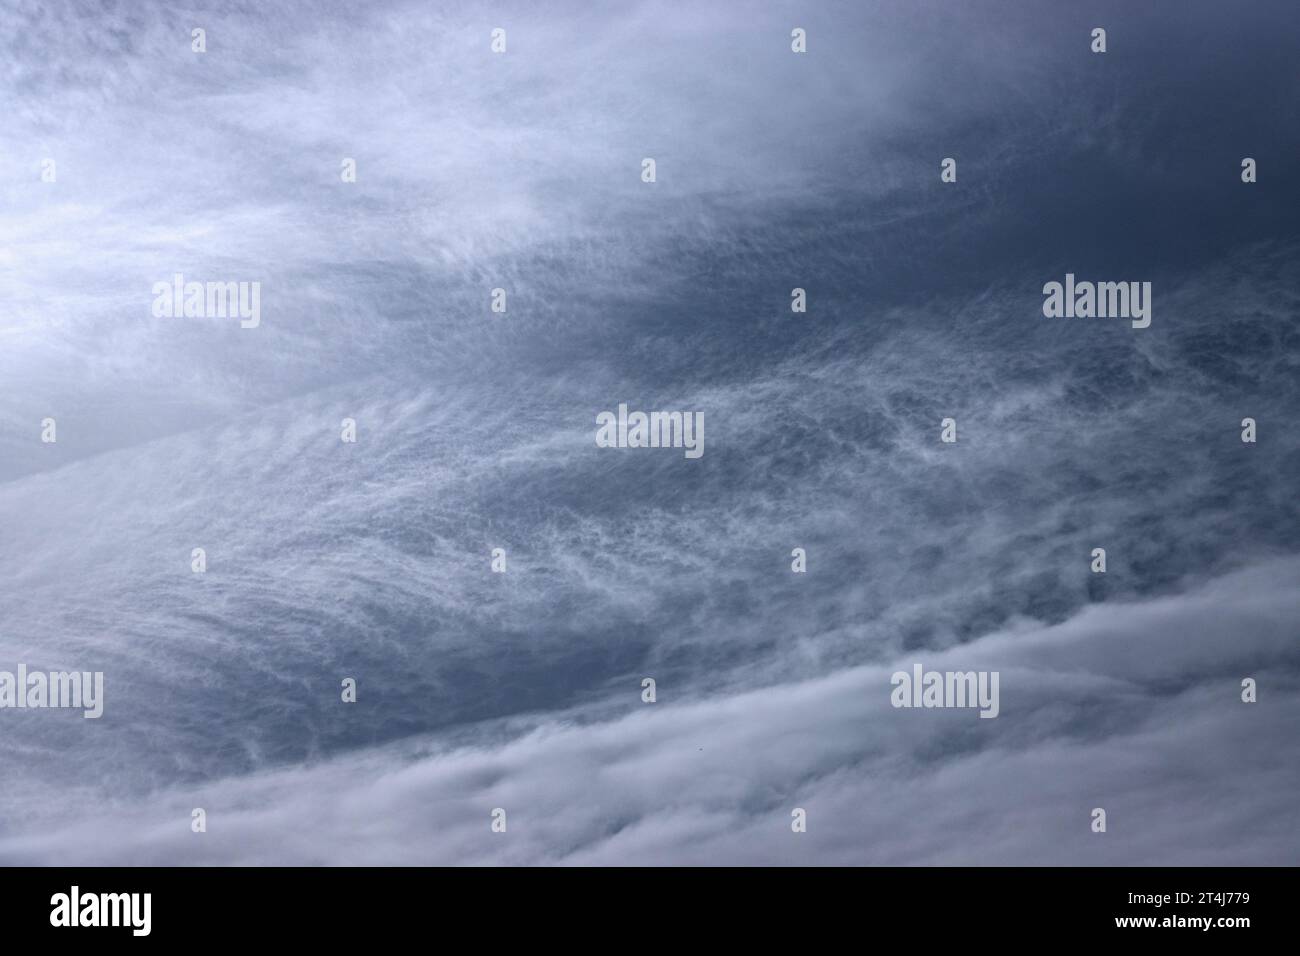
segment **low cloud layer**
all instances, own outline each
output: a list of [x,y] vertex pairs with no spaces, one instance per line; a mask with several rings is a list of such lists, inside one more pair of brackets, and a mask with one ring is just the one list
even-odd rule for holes
[[[85,863],[498,864],[826,863],[927,864],[1281,864],[1292,860],[1297,826],[1295,732],[1300,729],[1300,657],[1295,639],[1300,600],[1300,563],[1290,558],[1216,580],[1175,597],[1093,608],[1057,627],[1020,626],[945,652],[914,655],[928,669],[1001,671],[1002,715],[982,721],[974,711],[910,711],[889,706],[891,665],[849,668],[829,677],[695,700],[678,700],[669,688],[655,705],[640,704],[635,683],[624,692],[624,714],[590,721],[580,712],[528,718],[481,731],[482,739],[452,747],[427,737],[298,769],[237,778],[157,796],[139,806],[51,822],[51,833],[0,840],[0,854],[12,862],[51,860]],[[1253,675],[1262,689],[1256,706],[1241,703],[1238,674]],[[202,805],[213,822],[208,834],[189,833],[189,810]],[[1089,832],[1089,812],[1097,805],[1108,810],[1108,833]],[[788,828],[793,807],[808,811],[809,831],[796,837]],[[490,832],[490,811],[507,809],[507,833]],[[892,663],[910,670],[912,656]]]

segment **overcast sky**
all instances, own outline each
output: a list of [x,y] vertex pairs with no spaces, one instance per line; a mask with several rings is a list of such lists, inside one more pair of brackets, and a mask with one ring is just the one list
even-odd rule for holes
[[[159,3],[16,3],[4,7],[0,163],[0,666],[105,672],[105,713],[0,709],[0,863],[1296,864],[1300,851],[1300,244],[1300,79],[1294,70],[1300,20],[1293,3],[1088,4],[1086,9],[1044,2],[273,4],[246,1],[184,11]],[[1001,714],[891,708],[891,672],[925,668],[1000,672]],[[618,407],[703,412],[705,453],[596,447],[596,414]],[[1042,286],[1065,277],[1153,283],[1152,321],[1044,318]],[[152,286],[179,273],[194,281],[261,282],[261,320],[155,317]],[[1258,183],[1241,182],[1241,158],[1257,159]],[[808,313],[790,312],[793,287],[807,289]],[[958,442],[939,442],[942,418],[957,420]],[[1090,52],[1092,28],[1107,29],[1107,53]],[[1090,832],[1092,808],[1107,809],[1107,833]],[[490,311],[491,289],[507,289],[507,313]],[[340,442],[341,419],[356,419],[358,442]],[[491,573],[491,549],[506,549],[508,572]],[[1244,677],[1258,681],[1258,704],[1241,702]],[[208,832],[191,833],[192,808],[207,810]],[[794,547],[807,550],[807,574],[790,572]],[[792,808],[807,810],[807,833],[791,833]],[[1258,442],[1240,441],[1244,417],[1258,420]],[[939,181],[944,157],[957,159],[957,182]],[[792,28],[807,30],[807,53],[791,52]],[[357,702],[340,701],[342,678],[357,680]],[[1106,574],[1088,568],[1095,547],[1107,549]]]

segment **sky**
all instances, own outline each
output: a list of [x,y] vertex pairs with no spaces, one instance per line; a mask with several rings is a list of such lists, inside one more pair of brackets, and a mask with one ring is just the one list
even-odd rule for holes
[[[0,669],[103,671],[105,712],[0,708],[0,863],[51,865],[1294,865],[1300,858],[1300,229],[1300,17],[1293,4],[989,2],[715,3],[18,3],[0,8]],[[891,706],[891,674],[914,667],[1000,673],[1000,714]],[[1044,316],[1042,286],[1065,278],[1152,283],[1152,322]],[[597,447],[596,416],[618,408],[701,412],[706,451]],[[153,314],[155,282],[260,282],[260,322]]]

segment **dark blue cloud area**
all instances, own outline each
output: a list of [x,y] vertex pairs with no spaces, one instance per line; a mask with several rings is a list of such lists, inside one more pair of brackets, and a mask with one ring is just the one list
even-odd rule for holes
[[[1300,82],[1294,68],[1300,21],[1292,3],[1216,4],[895,3],[453,7],[385,2],[357,5],[229,3],[187,13],[156,4],[19,5],[0,16],[11,41],[0,142],[0,666],[104,671],[105,713],[0,710],[0,861],[8,863],[1294,864],[1300,854],[1300,515],[1295,506],[1300,465]],[[913,665],[1001,672],[1001,715],[891,708],[889,675]],[[153,317],[151,288],[179,271],[191,279],[262,282],[262,323]],[[596,448],[596,415],[618,407],[703,411],[706,452]],[[1042,286],[1065,276],[1153,283],[1152,321],[1044,318]],[[808,809],[808,833],[790,833],[791,808]],[[507,808],[509,832],[490,832],[491,808]],[[790,573],[792,548],[807,549],[808,574]],[[792,27],[808,30],[808,53],[790,52]],[[958,182],[939,182],[943,157],[958,159]],[[202,806],[210,832],[190,833],[190,809]],[[808,290],[808,313],[790,313],[793,287]],[[193,547],[208,550],[208,573],[190,573]],[[342,418],[358,421],[358,443],[339,442]],[[39,441],[43,418],[58,420],[58,444]],[[507,54],[490,53],[492,28],[507,29]],[[957,419],[958,443],[938,441],[944,417]],[[1108,53],[1089,52],[1095,26],[1108,30]],[[1109,812],[1107,834],[1088,831],[1096,806]],[[357,183],[340,182],[341,158],[357,159]],[[656,158],[658,182],[640,182],[641,158]],[[1240,701],[1242,678],[1258,681],[1259,703]],[[508,290],[507,314],[488,309],[494,287]],[[508,573],[490,573],[494,547],[507,549]],[[207,30],[207,53],[190,52],[191,28]],[[1245,156],[1258,160],[1259,182],[1240,182]],[[1258,421],[1258,443],[1239,440],[1244,417]],[[1109,555],[1104,576],[1088,570],[1094,547]],[[355,705],[339,700],[346,676],[359,682]]]

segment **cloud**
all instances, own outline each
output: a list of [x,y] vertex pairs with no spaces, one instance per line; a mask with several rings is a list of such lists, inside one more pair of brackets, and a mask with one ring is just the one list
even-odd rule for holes
[[[647,3],[601,12],[568,3],[436,11],[421,3],[232,5],[210,10],[27,3],[0,15],[9,36],[0,231],[0,665],[105,670],[108,699],[101,722],[48,712],[3,714],[0,856],[13,860],[288,862],[1128,862],[1191,859],[1212,835],[1205,861],[1272,861],[1294,852],[1289,770],[1267,762],[1294,739],[1295,669],[1287,617],[1298,547],[1295,340],[1294,136],[1256,96],[1218,97],[1290,78],[1292,52],[1264,19],[1239,23],[1209,4],[1172,26],[1125,5],[1062,14],[1011,3],[768,5],[753,10]],[[1008,701],[998,721],[892,711],[879,689],[893,667],[919,658],[1005,667]],[[1065,272],[1154,281],[1153,327],[1043,320],[1040,287]],[[709,446],[700,461],[594,447],[595,414],[619,404],[704,412]],[[262,326],[152,317],[151,287],[173,276],[263,283]],[[1096,841],[1079,824],[1093,802],[1115,801],[1116,840]],[[1262,158],[1260,189],[1243,195],[1234,169],[1243,141]],[[1220,72],[1185,53],[1202,36],[1224,37]],[[1268,690],[1254,709],[1235,700],[1239,676],[1257,671]],[[1083,39],[1104,14],[1114,54],[1090,59]],[[510,839],[491,842],[486,810],[510,807]],[[643,710],[636,695],[643,674],[660,679],[663,704]],[[811,810],[808,838],[790,842],[790,806]],[[209,806],[212,832],[189,834],[190,806]],[[959,156],[959,184],[939,184],[938,162]],[[341,677],[358,678],[361,702],[339,703]],[[809,30],[809,54],[788,51],[795,22]],[[958,419],[958,445],[935,440],[944,416]],[[492,27],[508,28],[509,54],[487,50]],[[1258,445],[1238,441],[1244,416],[1260,421]],[[809,574],[790,574],[791,548],[808,549]],[[638,181],[642,156],[660,162],[653,188]],[[810,312],[789,313],[792,287],[808,289]],[[1095,546],[1108,548],[1107,575],[1086,570]],[[507,315],[487,310],[493,287],[509,290]],[[492,547],[508,550],[509,573],[488,572]],[[208,30],[208,54],[189,52],[191,27]],[[45,416],[58,419],[58,444],[37,440]],[[343,417],[358,421],[359,443],[338,442]],[[193,547],[208,549],[208,573],[189,572]],[[342,157],[358,160],[358,182],[339,181]],[[58,160],[56,183],[38,180],[42,158]]]
[[[894,665],[909,669],[913,658],[735,694],[682,700],[673,684],[661,685],[659,703],[643,705],[635,681],[621,690],[625,713],[588,723],[579,713],[542,715],[482,729],[482,738],[455,746],[429,737],[316,764],[167,791],[137,807],[81,808],[76,823],[55,823],[42,835],[6,836],[0,854],[10,862],[51,859],[84,863],[566,864],[755,863],[1006,864],[1187,864],[1282,863],[1294,855],[1296,762],[1274,747],[1300,720],[1300,672],[1295,648],[1299,563],[1290,558],[1229,575],[1177,596],[1089,609],[1061,625],[996,634],[951,650],[916,657],[928,669],[996,669],[1001,672],[1002,715],[981,721],[974,711],[895,710],[887,704]],[[187,830],[191,806],[207,810],[210,830],[199,836]],[[1107,808],[1110,829],[1103,835],[1088,830],[1093,806]],[[1240,702],[1240,677],[1259,681],[1259,704]],[[790,810],[808,809],[808,835],[789,832]],[[507,834],[489,831],[489,810],[507,809]]]

